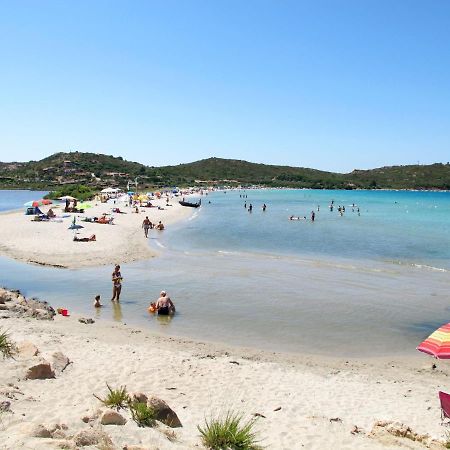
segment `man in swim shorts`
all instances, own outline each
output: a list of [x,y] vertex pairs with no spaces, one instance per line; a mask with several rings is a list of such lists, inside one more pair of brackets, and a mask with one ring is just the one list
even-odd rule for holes
[[173,303],[170,298],[165,291],[161,291],[160,296],[156,303],[156,309],[158,313],[158,315],[171,315],[175,313],[175,307]]
[[148,217],[147,215],[142,224],[142,227],[144,230],[145,237],[148,238],[148,230],[149,230],[151,226],[151,222]]

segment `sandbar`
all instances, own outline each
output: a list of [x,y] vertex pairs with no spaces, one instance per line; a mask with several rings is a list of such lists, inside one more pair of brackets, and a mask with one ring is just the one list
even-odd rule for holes
[[[129,262],[151,258],[158,252],[150,247],[142,229],[142,222],[147,215],[154,224],[161,220],[166,227],[189,216],[192,212],[191,208],[181,206],[175,198],[170,201],[171,206],[165,206],[165,198],[151,202],[156,206],[164,208],[139,208],[140,213],[134,213],[132,207],[125,207],[122,202],[113,203],[87,202],[93,206],[82,214],[72,214],[61,221],[39,222],[32,221],[33,216],[25,216],[23,210],[0,214],[0,255],[29,263],[71,269],[85,267]],[[111,214],[112,208],[117,206],[126,214],[113,213],[114,225],[83,222],[83,217],[101,217],[104,213]],[[83,238],[96,234],[96,242],[73,242],[74,231],[68,229],[72,222],[74,216],[76,216],[76,224],[84,226],[76,235]],[[60,216],[64,214],[62,206],[51,205],[55,213]],[[41,207],[42,212],[46,213],[50,207]],[[154,229],[151,234],[157,233]]]

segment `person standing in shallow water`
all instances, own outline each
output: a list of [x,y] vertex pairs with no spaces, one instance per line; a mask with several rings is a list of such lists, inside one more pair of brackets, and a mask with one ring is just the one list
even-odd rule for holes
[[121,275],[120,269],[120,265],[116,265],[114,270],[112,274],[113,290],[113,295],[111,299],[111,301],[119,301],[120,295],[121,294],[122,282],[123,279]]

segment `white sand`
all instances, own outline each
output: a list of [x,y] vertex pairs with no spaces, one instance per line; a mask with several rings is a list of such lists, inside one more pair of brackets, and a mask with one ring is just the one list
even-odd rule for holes
[[[421,355],[411,360],[335,360],[319,357],[307,357],[266,353],[153,335],[144,330],[102,321],[90,325],[80,324],[75,316],[67,318],[58,315],[54,321],[38,321],[34,319],[0,319],[0,327],[8,327],[15,341],[27,340],[36,344],[44,356],[55,351],[62,351],[73,362],[54,380],[23,380],[23,372],[30,362],[25,360],[0,360],[0,402],[7,399],[7,392],[14,392],[11,407],[14,413],[2,413],[0,429],[0,449],[36,449],[57,448],[55,440],[28,437],[29,423],[65,423],[68,427],[68,435],[89,427],[80,418],[96,410],[101,404],[91,394],[104,395],[106,381],[113,386],[126,385],[129,390],[153,394],[165,400],[177,413],[184,427],[175,429],[178,441],[171,443],[159,429],[138,428],[131,419],[123,426],[101,426],[112,438],[116,449],[122,449],[125,444],[140,444],[146,448],[173,449],[202,448],[196,426],[203,423],[204,418],[232,409],[243,413],[246,419],[257,412],[266,417],[258,420],[257,429],[267,449],[363,449],[428,448],[421,443],[381,433],[371,437],[369,433],[377,420],[390,420],[403,422],[419,433],[429,433],[434,438],[443,440],[445,430],[441,425],[437,392],[448,384],[450,364],[443,362],[433,371],[430,359]],[[365,431],[355,435],[350,432],[356,424]]]
[[[165,206],[165,198],[151,202],[166,209],[162,210],[155,208],[140,208],[140,214],[132,213],[132,208],[124,207],[123,202],[116,205],[94,202],[87,202],[95,206],[86,210],[85,214],[72,214],[61,222],[54,221],[46,222],[32,222],[33,216],[25,216],[23,211],[0,214],[0,228],[1,232],[0,255],[31,263],[75,268],[129,262],[152,257],[156,253],[150,249],[142,228],[142,222],[147,215],[152,222],[162,221],[166,228],[175,222],[186,217],[192,213],[192,209],[180,206],[177,199],[172,199],[170,208]],[[114,218],[114,225],[81,222],[82,217],[100,217],[104,213],[110,214],[113,206],[118,206],[128,214],[111,214]],[[74,231],[67,229],[71,224],[73,216],[77,216],[76,223],[85,227],[78,231],[77,237],[88,237],[95,233],[97,241],[93,242],[73,242]],[[60,209],[51,204],[57,216],[63,215],[63,205]],[[50,207],[41,207],[42,212],[47,212]]]

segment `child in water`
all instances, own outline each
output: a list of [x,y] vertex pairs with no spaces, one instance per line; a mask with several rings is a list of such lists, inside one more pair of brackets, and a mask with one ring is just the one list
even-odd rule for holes
[[104,306],[100,303],[100,297],[101,299],[100,295],[97,295],[95,298],[94,303],[94,307],[97,308]]

